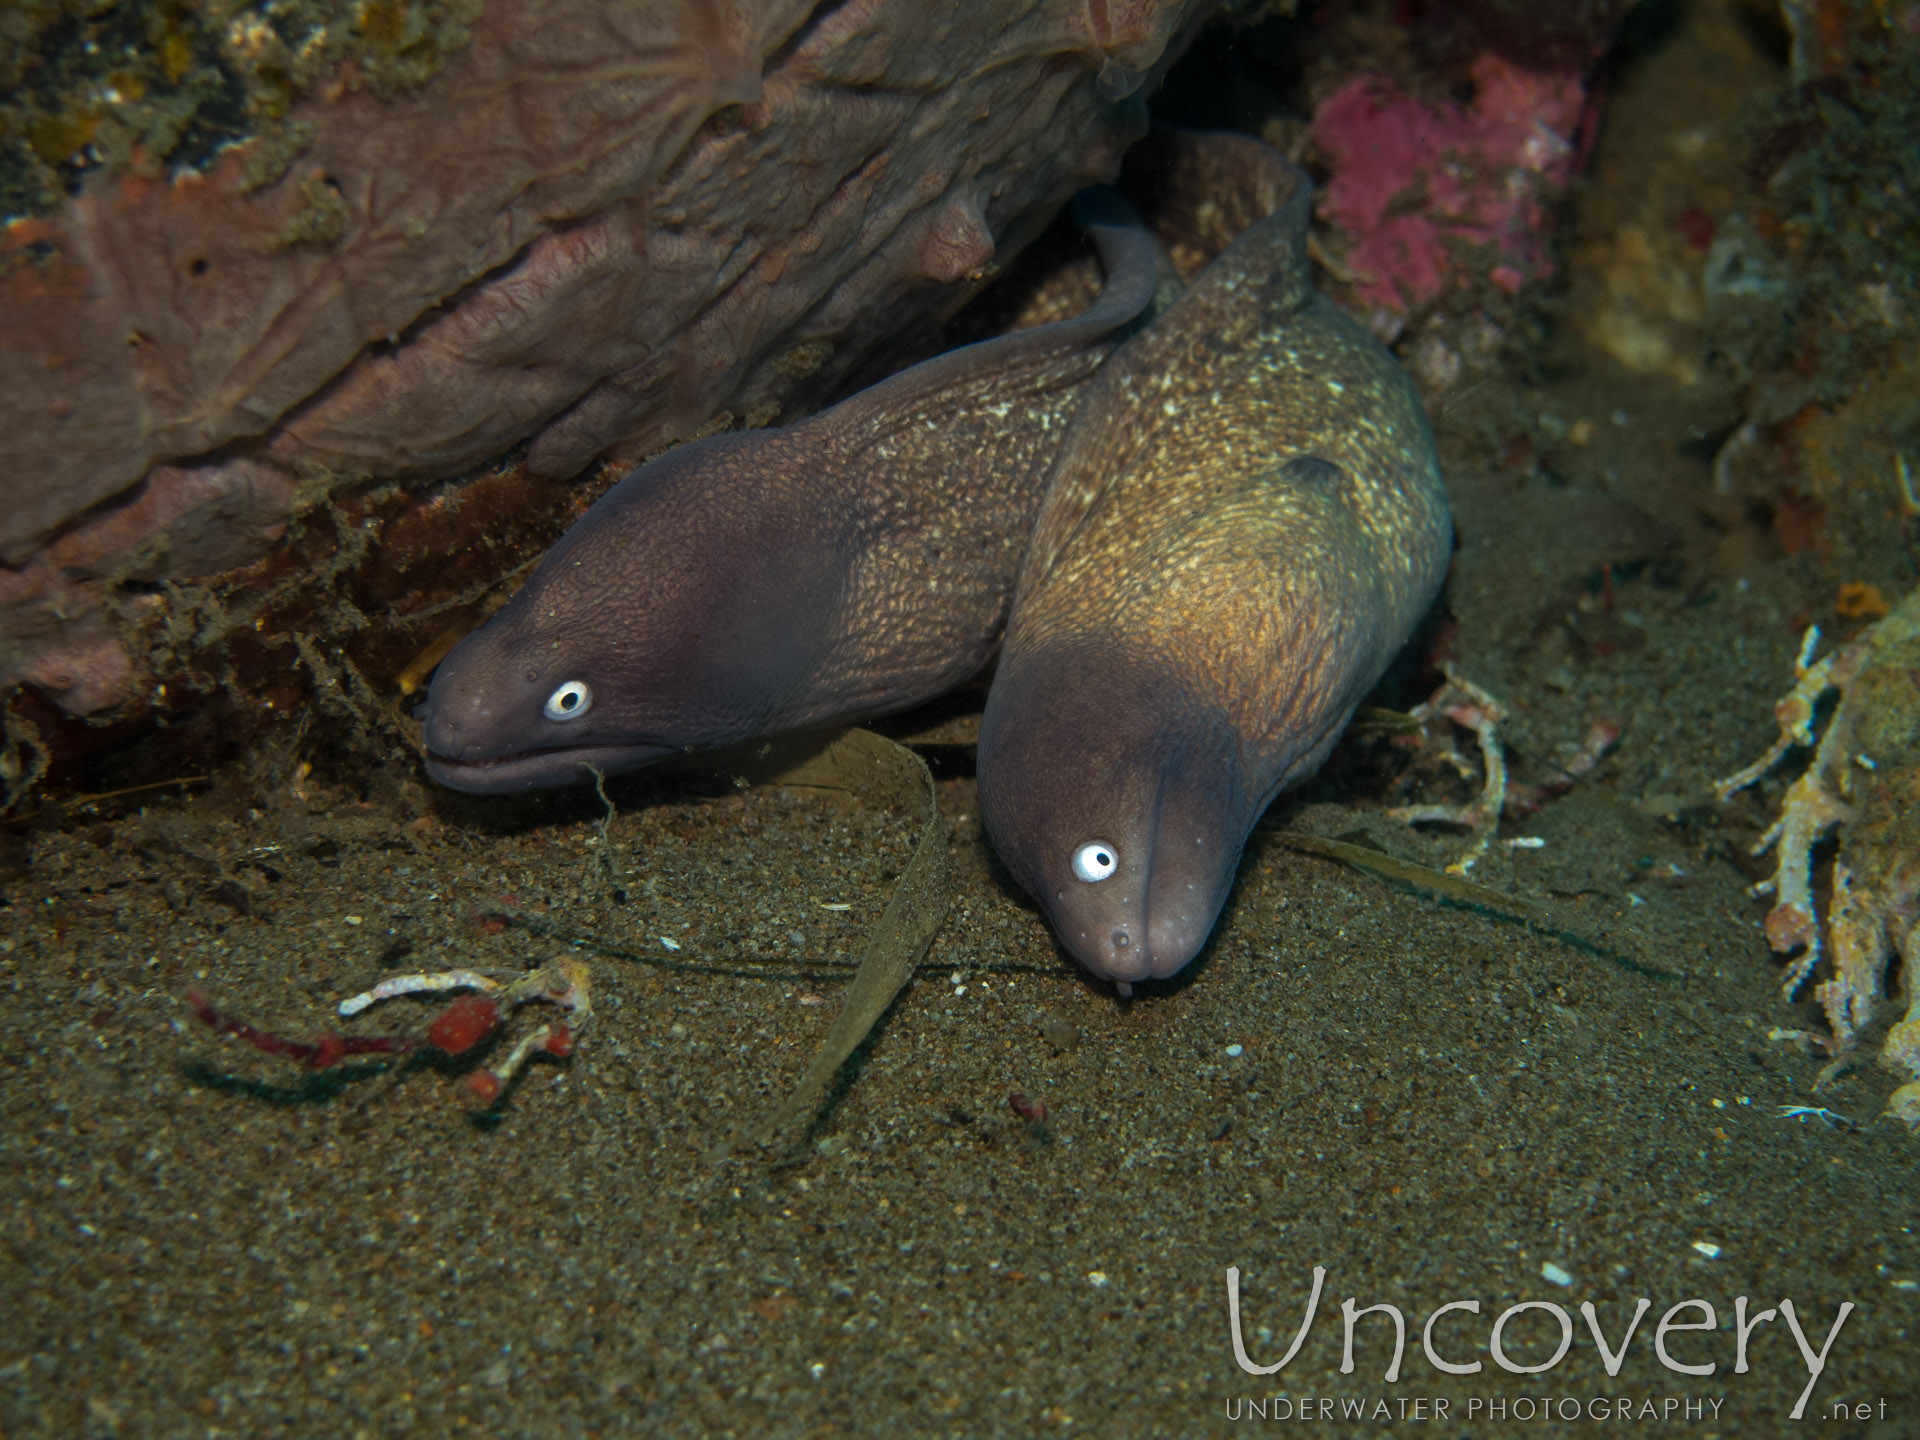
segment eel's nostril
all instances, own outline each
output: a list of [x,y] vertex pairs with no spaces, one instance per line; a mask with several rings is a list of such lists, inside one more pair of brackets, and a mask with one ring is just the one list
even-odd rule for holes
[[1111,942],[1116,949],[1126,949],[1130,944],[1130,935],[1124,928],[1113,931],[1111,937]]

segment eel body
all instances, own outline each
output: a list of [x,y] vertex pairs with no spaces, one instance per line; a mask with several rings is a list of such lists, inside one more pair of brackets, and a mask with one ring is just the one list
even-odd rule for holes
[[621,480],[561,539],[510,603],[440,663],[423,712],[428,773],[445,786],[485,794],[552,787],[638,767],[673,752],[718,747],[776,732],[871,717],[930,699],[980,671],[997,647],[1046,476],[1089,378],[1153,301],[1162,280],[1162,251],[1115,195],[1082,214],[1108,277],[1099,298],[1079,315],[936,356],[793,426],[715,436],[675,448]]
[[1089,386],[1063,444],[1027,556],[982,726],[978,762],[982,817],[999,856],[1044,909],[1065,947],[1091,971],[1120,985],[1173,974],[1202,948],[1224,904],[1249,830],[1275,794],[1317,769],[1360,702],[1433,600],[1447,567],[1452,532],[1430,427],[1408,377],[1381,344],[1312,289],[1306,252],[1311,184],[1277,153],[1243,140],[1242,153],[1283,200],[1240,235],[1161,316],[1119,348]]

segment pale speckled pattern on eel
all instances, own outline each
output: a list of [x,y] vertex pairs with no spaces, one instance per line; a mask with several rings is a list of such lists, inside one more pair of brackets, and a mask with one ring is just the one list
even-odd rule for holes
[[1026,560],[980,743],[982,813],[999,854],[1047,912],[1065,946],[1094,972],[1125,985],[1178,971],[1203,945],[1226,897],[1246,834],[1274,794],[1310,775],[1433,599],[1446,569],[1452,530],[1428,420],[1404,370],[1372,336],[1312,289],[1305,250],[1311,186],[1273,151],[1226,137],[1252,166],[1290,171],[1278,209],[1243,233],[1169,310],[1115,354],[1088,390],[1063,450]]

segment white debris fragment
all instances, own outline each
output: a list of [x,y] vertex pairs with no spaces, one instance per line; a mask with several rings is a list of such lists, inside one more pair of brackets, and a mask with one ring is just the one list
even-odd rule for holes
[[[1450,661],[1443,664],[1445,682],[1435,694],[1409,713],[1423,724],[1439,716],[1473,732],[1479,741],[1485,777],[1479,796],[1463,805],[1435,804],[1399,807],[1387,811],[1391,818],[1407,823],[1443,823],[1457,825],[1479,832],[1479,839],[1460,858],[1446,867],[1448,874],[1465,875],[1489,847],[1495,837],[1506,795],[1507,777],[1504,752],[1495,727],[1505,718],[1505,709],[1484,690],[1464,678]],[[1455,767],[1465,776],[1471,773],[1466,761],[1454,756]]]
[[338,1002],[337,1013],[344,1017],[353,1016],[377,1002],[403,995],[434,992],[456,989],[474,989],[490,994],[500,991],[500,982],[472,970],[457,969],[440,972],[426,973],[417,972],[392,976],[370,989]]

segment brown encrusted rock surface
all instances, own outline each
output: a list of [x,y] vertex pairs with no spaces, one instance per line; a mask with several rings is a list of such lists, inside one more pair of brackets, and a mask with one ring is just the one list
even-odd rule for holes
[[0,684],[29,681],[74,714],[113,706],[138,688],[145,657],[127,654],[132,606],[151,619],[166,585],[257,560],[293,518],[347,484],[444,481],[523,444],[534,474],[567,477],[600,457],[626,461],[693,433],[724,411],[764,419],[793,397],[815,398],[877,341],[956,301],[1085,182],[1107,176],[1143,125],[1137,94],[1208,0],[990,0],[959,8],[873,0],[810,7],[796,0],[490,1],[465,47],[419,90],[384,99],[343,73],[293,112],[312,140],[276,181],[256,187],[260,158],[242,144],[199,173],[93,181],[59,217],[14,221],[0,237],[0,448],[9,499],[0,518]]

